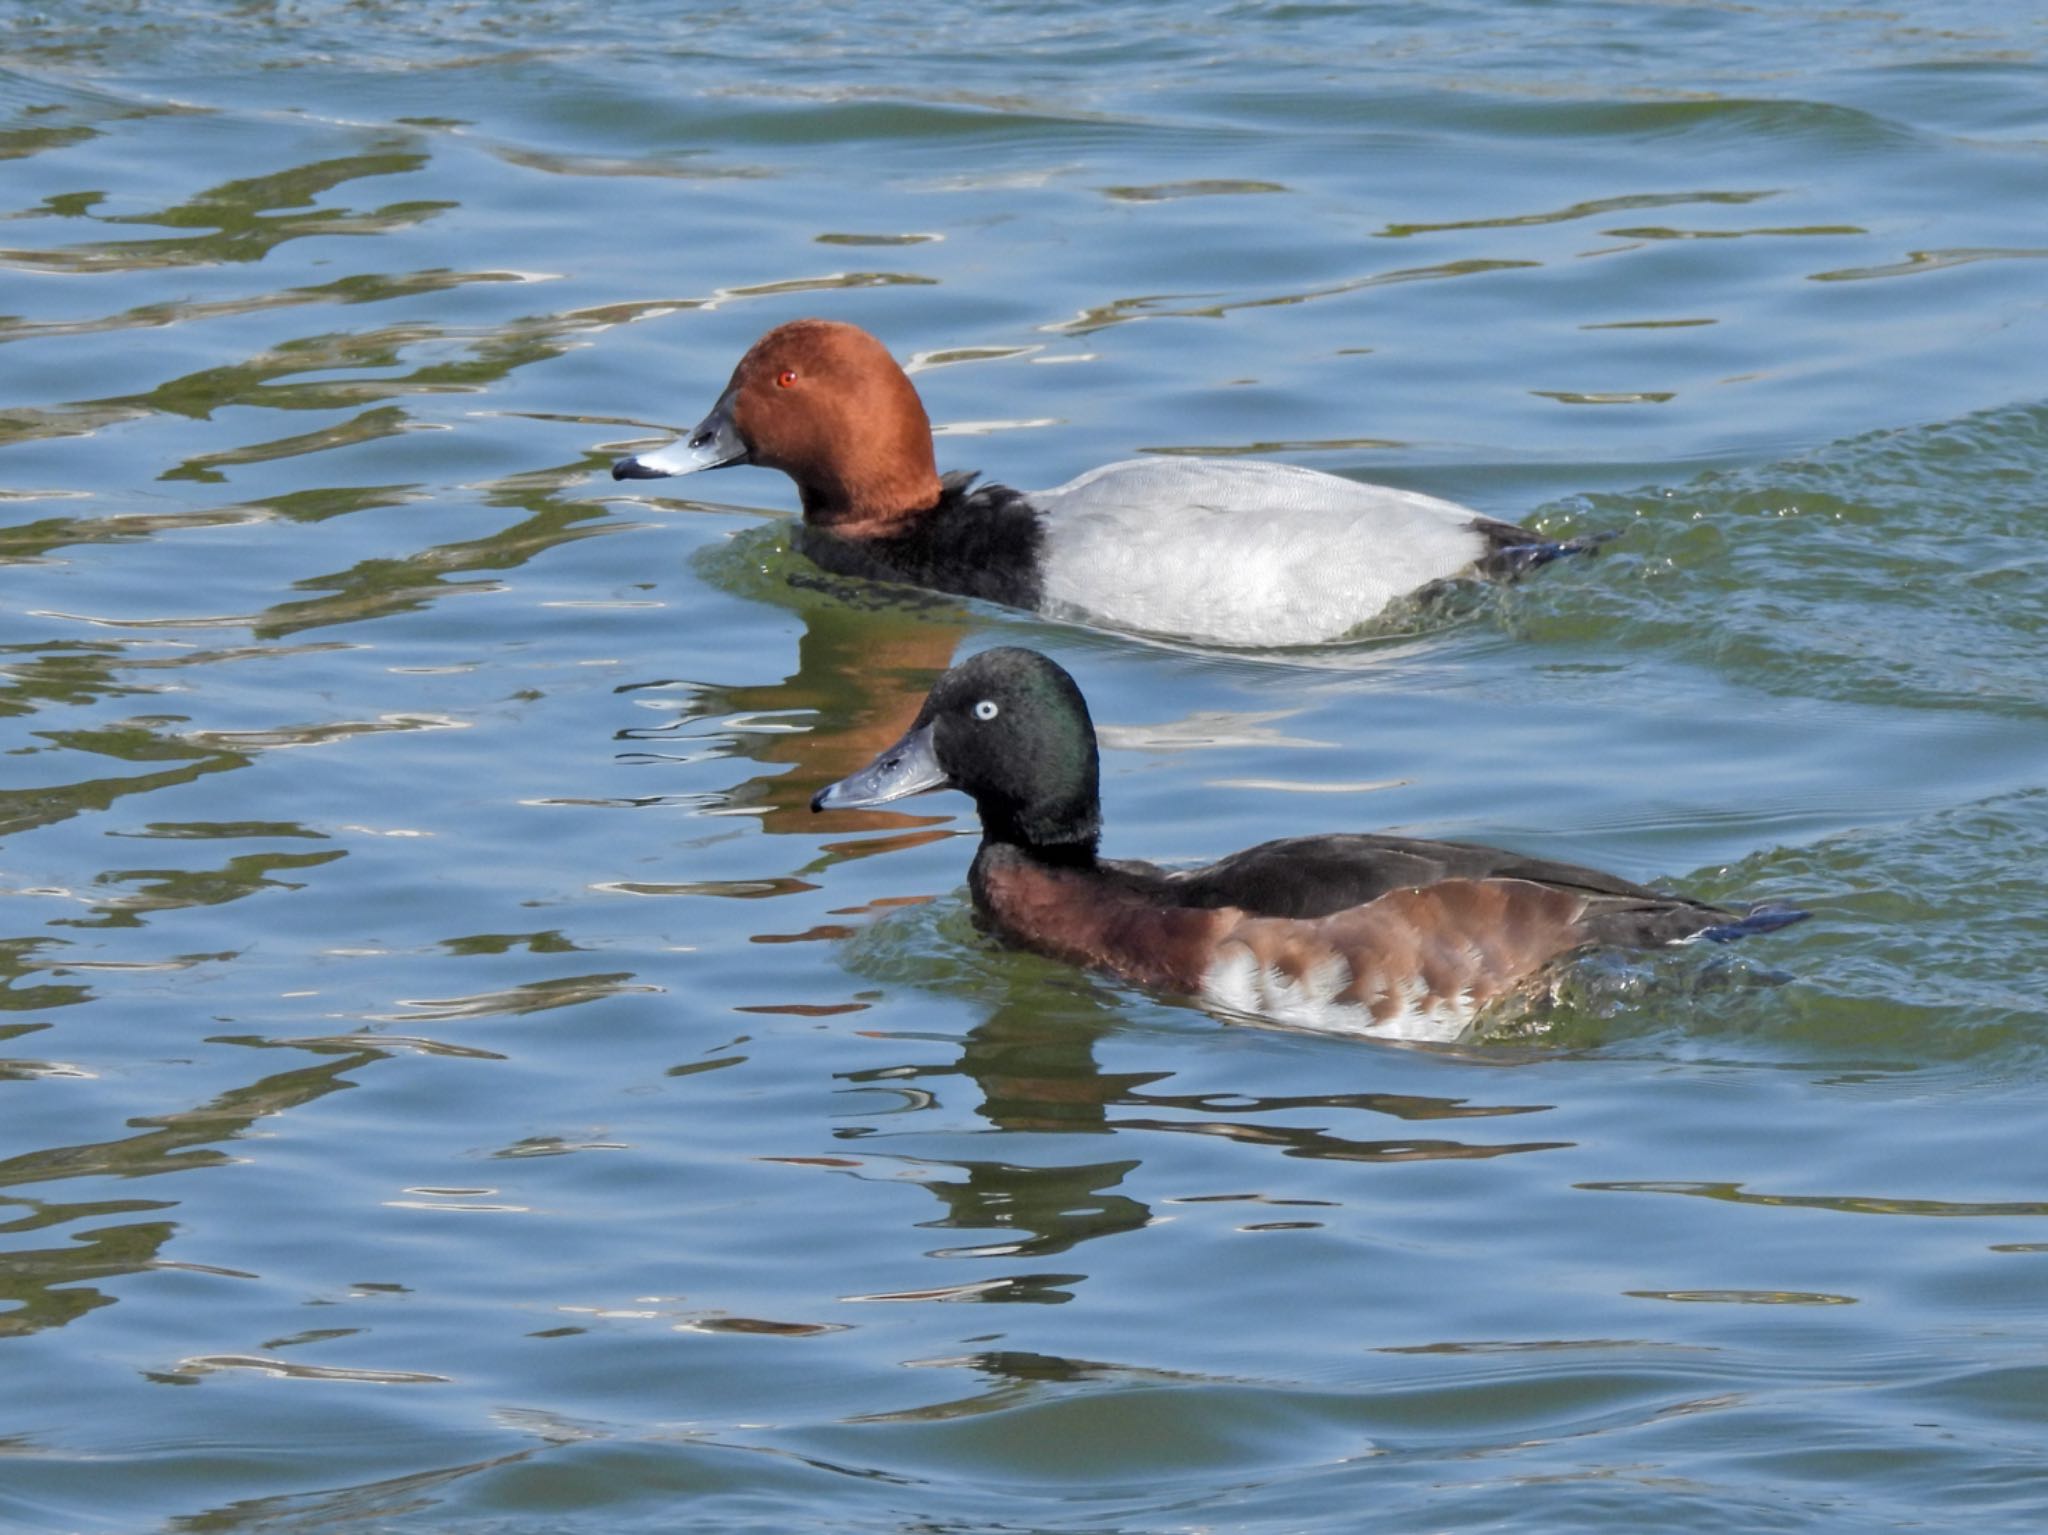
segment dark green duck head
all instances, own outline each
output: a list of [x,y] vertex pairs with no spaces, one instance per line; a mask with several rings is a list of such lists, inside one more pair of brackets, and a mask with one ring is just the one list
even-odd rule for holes
[[1073,679],[1055,661],[1028,649],[1005,647],[982,652],[948,670],[936,683],[908,732],[864,769],[821,790],[812,800],[813,810],[869,808],[933,789],[956,788],[974,799],[986,838],[1058,859],[1092,859],[1100,831],[1099,766],[1095,733],[1087,706]]

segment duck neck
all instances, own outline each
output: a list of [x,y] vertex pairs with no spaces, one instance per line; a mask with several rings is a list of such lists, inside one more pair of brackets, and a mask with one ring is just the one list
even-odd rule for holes
[[1012,851],[1039,864],[1062,869],[1091,870],[1097,866],[1100,831],[1099,804],[1090,798],[1086,802],[1024,810],[1013,806],[984,803],[978,806],[984,836],[978,858],[997,851]]
[[1092,833],[1083,839],[1055,842],[1031,841],[985,826],[983,840],[977,857],[996,851],[1013,852],[1044,866],[1069,870],[1090,871],[1098,866],[1098,837]]
[[858,540],[895,538],[911,530],[937,510],[944,492],[927,440],[921,459],[907,461],[892,469],[875,468],[862,473],[803,478],[797,481],[804,522],[839,537]]

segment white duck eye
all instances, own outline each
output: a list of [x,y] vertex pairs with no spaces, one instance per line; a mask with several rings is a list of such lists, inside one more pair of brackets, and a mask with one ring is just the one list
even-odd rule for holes
[[999,706],[992,700],[983,699],[974,705],[972,711],[974,717],[979,721],[985,722],[995,719],[1000,712]]

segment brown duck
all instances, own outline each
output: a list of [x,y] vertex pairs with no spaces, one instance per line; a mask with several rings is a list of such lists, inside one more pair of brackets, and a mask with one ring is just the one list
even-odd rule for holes
[[1373,834],[1341,834],[1278,839],[1187,871],[1101,858],[1098,747],[1086,703],[1070,675],[1034,650],[1002,648],[979,653],[941,676],[906,735],[865,769],[818,792],[813,810],[866,808],[932,789],[957,788],[974,799],[984,834],[968,876],[975,907],[1000,934],[1031,950],[1228,1010],[1291,1025],[1393,1038],[1444,1040],[1461,1036],[1488,1005],[1527,989],[1564,957],[1594,945],[1642,949],[1746,937],[1799,921],[1805,912],[1764,904],[1739,912],[1658,891],[1594,870],[1479,846]]

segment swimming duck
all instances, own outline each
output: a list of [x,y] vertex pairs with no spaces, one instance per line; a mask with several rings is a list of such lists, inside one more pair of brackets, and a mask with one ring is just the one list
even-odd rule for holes
[[1460,575],[1507,576],[1597,544],[1597,538],[1558,542],[1438,498],[1278,463],[1169,457],[1113,462],[1049,490],[1024,492],[937,470],[928,415],[910,379],[875,337],[851,324],[805,318],[774,327],[745,353],[709,414],[685,438],[661,450],[619,459],[614,479],[666,477],[746,463],[782,470],[797,483],[804,520],[797,545],[814,563],[837,574],[910,583],[1081,622],[1223,645],[1308,645],[1341,638],[1403,597]]
[[1805,912],[1764,904],[1739,912],[1658,891],[1594,870],[1480,846],[1374,834],[1307,836],[1267,842],[1199,868],[1176,870],[1099,857],[1098,748],[1086,702],[1070,675],[1042,653],[1000,647],[977,654],[940,677],[908,732],[866,768],[818,792],[814,811],[872,807],[927,790],[956,787],[974,799],[983,834],[968,877],[974,905],[995,931],[1023,947],[1132,982],[1284,1024],[1408,1040],[1448,1040],[1463,1034],[1485,1006],[1531,985],[1555,961],[1595,944],[1644,949],[1766,932],[1804,918]]

